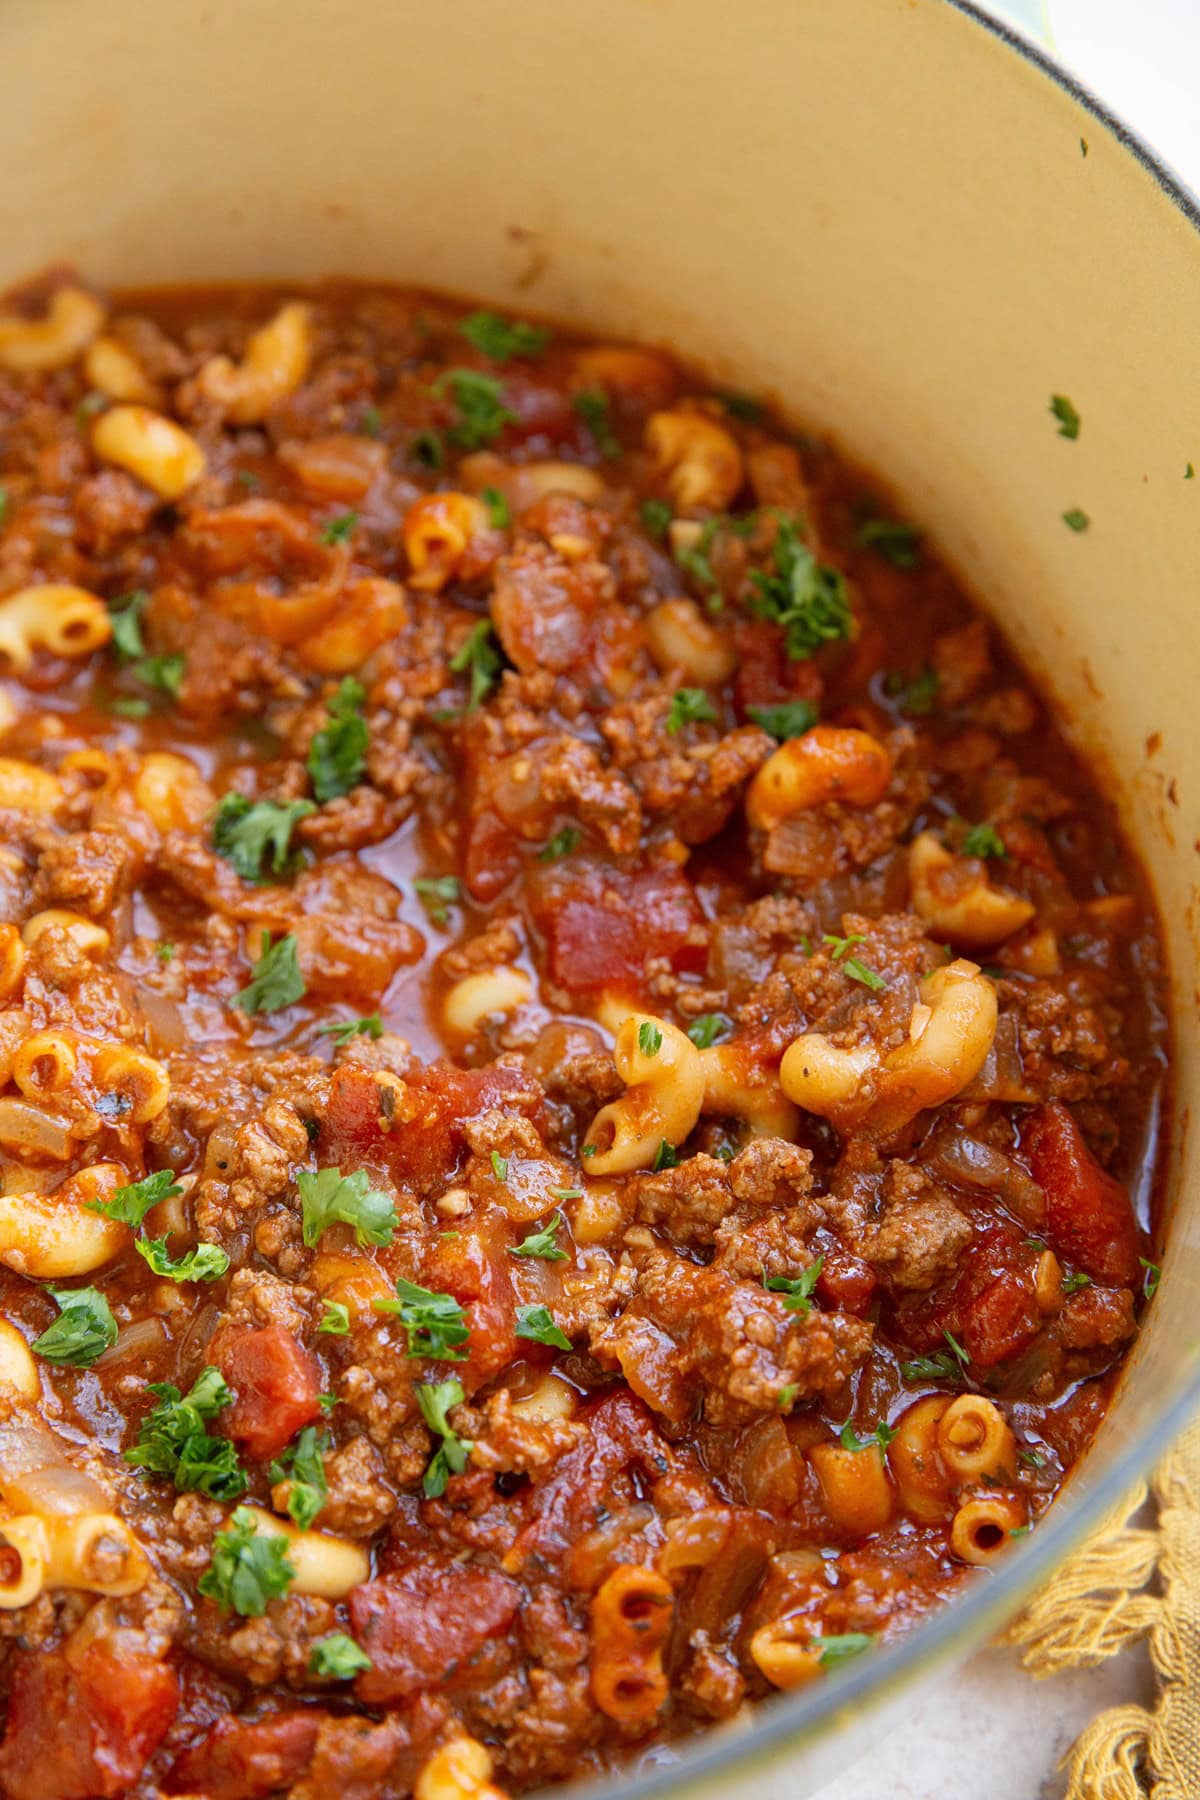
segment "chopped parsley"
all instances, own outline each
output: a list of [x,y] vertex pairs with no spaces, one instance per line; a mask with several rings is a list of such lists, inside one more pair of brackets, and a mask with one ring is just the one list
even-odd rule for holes
[[839,1437],[842,1447],[852,1452],[859,1452],[874,1445],[884,1452],[897,1434],[896,1428],[881,1420],[865,1438],[858,1437],[852,1422],[848,1419],[840,1431]]
[[96,1287],[73,1289],[49,1288],[48,1292],[60,1310],[59,1316],[32,1344],[33,1351],[48,1362],[75,1367],[89,1366],[117,1341],[118,1329],[107,1299]]
[[212,836],[213,848],[230,862],[244,880],[261,882],[267,880],[267,871],[277,876],[284,874],[292,858],[291,837],[296,825],[316,810],[312,800],[299,799],[284,805],[271,800],[250,801],[240,794],[231,792],[224,795],[214,816]]
[[574,851],[583,836],[579,826],[569,823],[555,832],[538,853],[538,860],[544,862],[553,862]]
[[651,498],[643,501],[639,509],[641,520],[650,535],[660,540],[665,538],[673,517],[673,511],[669,504],[659,499]]
[[2,524],[6,516],[8,507],[8,494],[6,489],[0,485],[0,524]]
[[503,666],[503,661],[490,620],[480,620],[472,629],[460,647],[450,659],[449,666],[454,673],[470,672],[470,688],[467,711],[475,711],[491,692]]
[[838,963],[847,977],[875,992],[887,990],[886,980],[856,957],[847,956],[847,952],[853,945],[866,941],[864,934],[854,934],[842,938],[835,934],[825,933],[822,942],[831,948],[833,961]]
[[874,1641],[873,1634],[857,1632],[818,1637],[812,1640],[810,1648],[819,1648],[819,1661],[822,1668],[831,1668],[856,1657],[870,1648]]
[[1080,508],[1076,507],[1067,510],[1061,515],[1064,523],[1074,532],[1079,533],[1086,531],[1090,524],[1090,519],[1088,514]]
[[506,1182],[508,1178],[508,1161],[500,1153],[493,1149],[490,1154],[491,1167],[497,1179],[502,1182]]
[[136,696],[116,696],[107,702],[107,709],[116,716],[131,719],[142,719],[148,716],[152,710],[150,701]]
[[1070,1295],[1091,1284],[1091,1277],[1081,1271],[1075,1271],[1065,1278],[1062,1283],[1062,1290],[1064,1294]]
[[964,1377],[964,1371],[970,1360],[968,1353],[946,1328],[942,1333],[948,1345],[947,1350],[901,1362],[901,1373],[905,1380],[943,1380],[961,1383]]
[[786,1310],[807,1314],[811,1309],[812,1302],[811,1298],[823,1267],[825,1256],[821,1255],[805,1268],[799,1277],[794,1278],[782,1276],[764,1277],[763,1285],[767,1290],[783,1295]]
[[534,358],[540,355],[549,343],[551,334],[548,329],[517,321],[511,321],[494,312],[480,310],[472,313],[460,323],[460,332],[479,352],[495,362],[503,363],[518,357]]
[[122,659],[130,661],[146,656],[146,649],[141,630],[141,617],[151,597],[147,590],[137,589],[117,597],[109,604],[109,616],[112,629],[112,641],[114,648]]
[[328,1035],[337,1046],[343,1046],[359,1035],[367,1037],[373,1041],[379,1039],[383,1033],[383,1024],[379,1013],[366,1016],[360,1016],[346,1020],[325,1025],[319,1028],[319,1035]]
[[421,877],[414,880],[414,890],[431,922],[440,927],[446,926],[448,919],[448,908],[460,899],[460,884],[458,878],[452,875],[439,877]]
[[297,959],[297,938],[292,934],[287,934],[272,944],[269,931],[264,929],[261,934],[259,960],[252,965],[251,981],[233,997],[232,1004],[251,1014],[271,1013],[282,1009],[301,999],[307,990]]
[[517,1309],[515,1332],[516,1337],[537,1342],[550,1347],[565,1350],[571,1349],[570,1341],[555,1322],[548,1308],[544,1305],[525,1305]]
[[448,1410],[464,1401],[464,1391],[460,1382],[454,1378],[435,1384],[416,1383],[414,1390],[422,1415],[430,1431],[441,1438],[442,1442],[425,1470],[423,1481],[423,1492],[427,1498],[437,1498],[444,1494],[450,1474],[460,1474],[465,1470],[470,1452],[474,1446],[472,1440],[460,1439],[448,1422]]
[[323,1452],[331,1446],[319,1438],[315,1427],[310,1425],[303,1428],[296,1439],[270,1467],[270,1479],[273,1484],[288,1481],[287,1512],[301,1530],[308,1530],[328,1500],[328,1484],[324,1469]]
[[262,1617],[270,1601],[286,1594],[296,1573],[287,1556],[288,1540],[281,1532],[261,1531],[254,1511],[240,1506],[234,1512],[228,1525],[214,1537],[210,1565],[197,1583],[200,1594],[215,1601],[223,1610],[236,1612],[243,1617]]
[[868,517],[859,524],[855,540],[858,546],[871,549],[884,560],[897,569],[909,571],[916,567],[920,559],[920,530],[910,524],[883,517]]
[[359,514],[353,509],[326,521],[319,535],[322,544],[329,546],[347,542],[353,533],[359,521]]
[[612,430],[608,395],[599,389],[588,389],[575,394],[572,401],[573,408],[586,427],[600,455],[608,461],[620,456],[620,446]]
[[511,511],[507,500],[500,490],[492,486],[486,486],[481,490],[480,499],[487,506],[491,525],[496,529],[507,529],[511,524]]
[[301,1169],[296,1177],[302,1208],[302,1232],[304,1244],[310,1248],[315,1247],[323,1233],[335,1224],[353,1225],[359,1247],[371,1244],[385,1247],[391,1243],[398,1220],[391,1197],[371,1187],[366,1171],[360,1169],[343,1176],[339,1167],[327,1167],[316,1171]]
[[1019,1452],[1019,1461],[1038,1472],[1047,1466],[1047,1458],[1037,1450],[1026,1448]]
[[926,667],[909,681],[894,672],[887,677],[884,684],[886,693],[894,699],[899,710],[907,716],[918,717],[928,716],[932,712],[940,686],[939,677],[933,669]]
[[317,1327],[318,1333],[339,1336],[348,1335],[350,1330],[350,1318],[348,1306],[344,1303],[333,1301],[324,1301],[322,1318]]
[[1146,1272],[1143,1280],[1142,1289],[1144,1297],[1148,1300],[1156,1293],[1161,1277],[1161,1267],[1155,1263],[1143,1257],[1139,1257],[1139,1262]]
[[363,409],[360,416],[358,429],[365,435],[374,438],[380,437],[383,423],[381,411],[377,405],[370,404]]
[[444,466],[446,453],[441,434],[431,428],[417,432],[410,442],[409,451],[414,460],[433,471],[439,470]]
[[436,394],[451,393],[457,412],[457,421],[446,434],[451,442],[465,450],[478,450],[494,440],[508,424],[517,422],[517,415],[504,403],[502,384],[498,379],[468,368],[453,368],[442,373],[432,385]]
[[461,1305],[452,1295],[429,1290],[404,1278],[398,1278],[395,1284],[397,1298],[378,1299],[371,1302],[375,1311],[391,1314],[399,1318],[407,1336],[407,1355],[411,1358],[423,1357],[444,1360],[463,1360],[463,1355],[457,1347],[467,1341],[469,1332]]
[[174,1170],[164,1169],[153,1173],[134,1183],[119,1187],[109,1201],[93,1200],[86,1203],[86,1209],[117,1222],[126,1224],[136,1229],[140,1227],[148,1211],[162,1200],[179,1195],[183,1190],[175,1181]]
[[1078,439],[1082,418],[1071,401],[1066,395],[1056,394],[1050,397],[1049,411],[1058,422],[1058,435],[1070,440]]
[[849,639],[854,624],[843,575],[834,568],[820,564],[802,540],[795,522],[785,517],[779,520],[773,553],[774,573],[753,572],[751,578],[757,594],[751,605],[758,615],[778,625],[784,631],[787,656],[793,660],[809,659],[827,643]]
[[656,1057],[661,1049],[663,1041],[661,1027],[649,1020],[643,1020],[638,1029],[638,1047],[642,1054],[648,1057]]
[[[1189,461],[1185,466],[1184,480],[1191,480],[1195,479],[1195,472],[1193,464]],[[0,519],[3,516],[2,511],[0,511]]]
[[817,723],[819,716],[818,706],[806,699],[774,705],[752,706],[747,707],[747,716],[780,742],[803,735]]
[[763,402],[753,395],[734,391],[720,392],[717,397],[728,415],[744,422],[757,423],[762,419],[764,412]]
[[799,1384],[787,1384],[778,1391],[777,1402],[779,1410],[786,1411],[791,1407],[799,1393]]
[[174,944],[168,941],[160,941],[155,946],[155,955],[158,961],[165,965],[173,961],[176,954],[176,948]]
[[580,1188],[571,1188],[553,1187],[548,1191],[557,1199],[563,1202],[577,1200],[583,1197],[584,1190]]
[[709,558],[709,553],[722,522],[720,516],[708,519],[693,543],[680,543],[673,548],[673,554],[676,564],[702,587],[716,589],[718,583]]
[[165,693],[172,699],[178,698],[186,668],[186,660],[182,653],[146,656],[133,663],[129,668],[133,676],[145,685]]
[[178,1258],[173,1258],[168,1247],[168,1238],[135,1239],[134,1246],[156,1276],[178,1282],[207,1282],[217,1280],[229,1269],[229,1258],[226,1252],[214,1243],[201,1242]]
[[700,1015],[687,1027],[687,1036],[698,1049],[706,1049],[731,1030],[730,1021],[717,1012]]
[[980,823],[970,827],[963,837],[960,847],[962,855],[973,857],[1002,859],[1009,857],[1005,842],[992,825],[985,823]]
[[370,733],[361,712],[366,692],[356,678],[345,676],[328,704],[328,722],[312,739],[306,764],[316,798],[322,804],[346,794],[358,784],[364,771]]
[[676,1148],[665,1139],[661,1139],[652,1165],[652,1171],[659,1172],[670,1169],[678,1166],[679,1160]]
[[528,1256],[548,1261],[567,1260],[567,1252],[559,1247],[556,1240],[557,1232],[564,1222],[561,1214],[556,1212],[545,1226],[530,1234],[518,1245],[509,1247],[509,1254],[517,1256]]
[[152,1383],[149,1389],[157,1404],[142,1421],[136,1446],[125,1453],[125,1460],[147,1474],[170,1478],[178,1492],[200,1492],[218,1501],[235,1501],[244,1491],[249,1481],[228,1438],[208,1433],[207,1426],[233,1397],[219,1370],[209,1364],[201,1372],[185,1397],[173,1383]]
[[316,1640],[311,1646],[308,1665],[310,1674],[320,1677],[342,1680],[349,1680],[373,1667],[371,1659],[347,1633],[336,1631]]
[[687,723],[716,721],[717,715],[716,709],[709,695],[701,688],[683,688],[675,691],[672,697],[666,722],[666,730],[669,735],[677,735]]

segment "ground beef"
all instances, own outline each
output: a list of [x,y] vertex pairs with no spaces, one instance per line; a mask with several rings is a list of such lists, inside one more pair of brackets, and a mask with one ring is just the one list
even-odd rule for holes
[[111,913],[127,884],[131,873],[130,851],[119,836],[106,831],[89,831],[46,846],[40,856],[31,898],[33,909],[63,908],[96,917]]
[[872,1154],[856,1152],[846,1157],[827,1208],[851,1251],[876,1270],[887,1286],[897,1292],[931,1289],[951,1272],[972,1237],[972,1225],[945,1188],[938,1185],[925,1170],[896,1159],[882,1163]]

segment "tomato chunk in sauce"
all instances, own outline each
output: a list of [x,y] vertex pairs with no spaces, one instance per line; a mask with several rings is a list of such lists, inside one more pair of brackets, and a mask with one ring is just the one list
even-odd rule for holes
[[995,630],[967,606],[920,529],[825,447],[655,350],[600,342],[419,293],[341,283],[101,295],[59,269],[8,298],[0,358],[0,1609],[0,1790],[8,1800],[398,1800],[451,1785],[514,1793],[610,1769],[906,1632],[1014,1552],[1095,1434],[1157,1276],[1156,1143],[1146,1124],[1169,1106],[1160,944],[1153,904],[1096,782]]

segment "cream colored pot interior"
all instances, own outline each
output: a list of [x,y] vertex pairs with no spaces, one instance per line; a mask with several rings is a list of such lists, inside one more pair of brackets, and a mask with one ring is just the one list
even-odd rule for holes
[[[439,286],[673,346],[744,387],[768,392],[890,482],[907,513],[924,523],[1066,708],[1081,742],[1106,760],[1126,821],[1155,878],[1170,943],[1177,1007],[1174,1233],[1160,1295],[1109,1429],[1051,1525],[1024,1545],[986,1604],[1009,1608],[1089,1507],[1154,1448],[1147,1435],[1193,1374],[1200,1196],[1196,1137],[1184,1129],[1197,1084],[1197,840],[1200,835],[1200,480],[1184,479],[1200,454],[1200,235],[1183,207],[1106,124],[1034,62],[944,0],[603,0],[519,0],[54,0],[8,0],[0,17],[6,104],[0,116],[0,280],[67,258],[100,283],[352,272]],[[1051,392],[1069,393],[1084,418],[1078,442],[1059,438],[1046,409]],[[832,1709],[828,1699],[797,1705],[772,1737]],[[840,1684],[844,1696],[879,1685],[864,1666]],[[1092,520],[1078,535],[1060,517],[1077,506]]]

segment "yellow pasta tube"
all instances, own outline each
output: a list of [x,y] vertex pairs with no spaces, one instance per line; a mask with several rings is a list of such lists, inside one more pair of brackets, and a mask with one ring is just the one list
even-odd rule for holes
[[100,416],[92,428],[92,446],[97,456],[127,470],[165,501],[175,501],[204,474],[207,459],[199,443],[176,422],[144,405],[118,404]]
[[599,1110],[592,1123],[587,1142],[596,1148],[585,1164],[589,1174],[602,1175],[621,1173],[653,1165],[663,1141],[675,1147],[695,1129],[705,1097],[705,1075],[698,1050],[677,1026],[648,1014],[631,1013],[617,1029],[614,1054],[617,1071],[627,1088],[624,1096]]
[[333,1535],[314,1531],[302,1531],[256,1506],[244,1509],[253,1515],[256,1532],[285,1537],[288,1541],[287,1557],[295,1572],[289,1592],[329,1599],[340,1599],[368,1579],[370,1572],[369,1557],[360,1546]]
[[127,1179],[126,1171],[114,1163],[88,1166],[50,1195],[33,1192],[0,1194],[0,1261],[19,1273],[37,1279],[59,1279],[88,1274],[114,1258],[128,1241],[128,1227],[86,1209],[89,1201],[109,1198]]
[[895,1498],[882,1453],[876,1443],[855,1452],[835,1443],[813,1445],[806,1454],[820,1481],[825,1509],[841,1529],[855,1535],[863,1535],[881,1529],[893,1515]]

